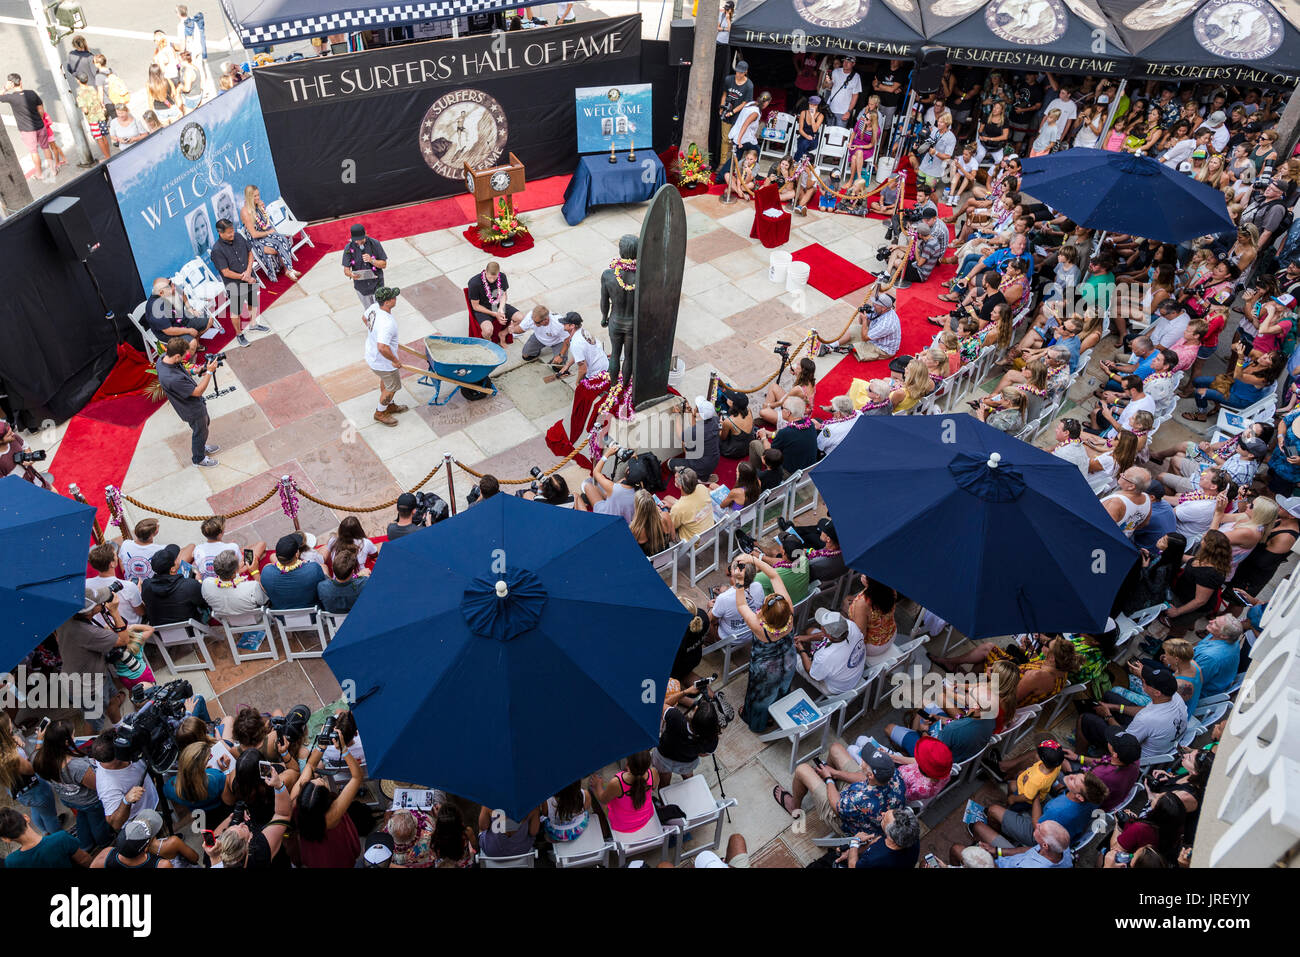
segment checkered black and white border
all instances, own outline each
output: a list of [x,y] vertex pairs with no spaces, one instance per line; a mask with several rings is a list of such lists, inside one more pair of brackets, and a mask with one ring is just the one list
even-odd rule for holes
[[346,33],[484,13],[517,7],[518,0],[506,4],[500,0],[430,0],[423,2],[378,6],[337,12],[326,15],[249,27],[239,24],[240,38],[247,48],[293,39],[303,39],[330,34]]

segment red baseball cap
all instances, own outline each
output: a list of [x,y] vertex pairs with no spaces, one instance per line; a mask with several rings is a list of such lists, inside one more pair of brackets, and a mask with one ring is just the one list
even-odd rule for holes
[[914,757],[920,769],[925,776],[933,780],[940,780],[947,777],[951,771],[953,762],[951,749],[941,741],[924,735],[918,742],[914,750]]

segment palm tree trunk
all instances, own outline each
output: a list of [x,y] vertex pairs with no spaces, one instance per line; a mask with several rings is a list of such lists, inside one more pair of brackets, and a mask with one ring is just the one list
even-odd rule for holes
[[695,21],[694,41],[680,149],[684,153],[692,143],[696,143],[702,154],[707,154],[711,121],[716,112],[712,97],[714,65],[717,42],[717,26],[719,0],[700,0]]

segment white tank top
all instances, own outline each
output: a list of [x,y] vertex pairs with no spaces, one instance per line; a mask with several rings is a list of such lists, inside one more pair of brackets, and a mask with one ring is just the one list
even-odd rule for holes
[[1103,505],[1113,500],[1120,500],[1124,507],[1124,516],[1117,522],[1122,532],[1131,540],[1138,525],[1151,513],[1151,497],[1144,493],[1144,502],[1140,505],[1134,503],[1126,496],[1122,494],[1112,495],[1101,501]]

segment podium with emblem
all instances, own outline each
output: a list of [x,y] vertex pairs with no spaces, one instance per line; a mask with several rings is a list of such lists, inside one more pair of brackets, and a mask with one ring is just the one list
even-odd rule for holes
[[508,163],[488,168],[474,169],[465,163],[465,182],[468,190],[475,200],[476,221],[479,231],[489,230],[496,211],[496,203],[498,199],[502,200],[503,211],[513,212],[513,194],[524,191],[525,185],[525,171],[523,165],[511,151]]

